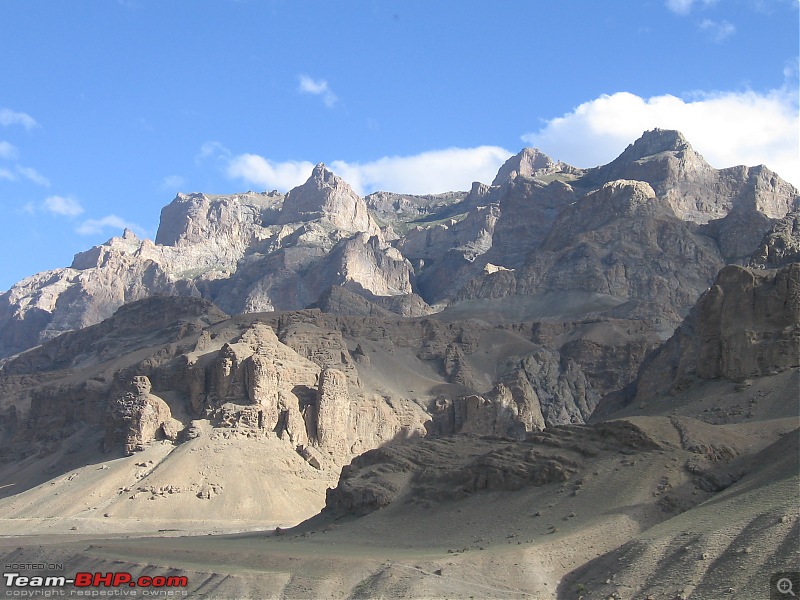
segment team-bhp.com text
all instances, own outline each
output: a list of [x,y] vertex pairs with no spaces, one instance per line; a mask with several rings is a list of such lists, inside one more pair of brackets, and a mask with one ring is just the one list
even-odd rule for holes
[[104,596],[137,596],[137,587],[142,596],[186,596],[187,592],[181,588],[188,587],[188,579],[184,576],[150,576],[144,575],[137,577],[128,572],[112,572],[102,573],[78,572],[74,577],[56,576],[30,576],[17,573],[4,573],[3,577],[6,589],[6,596],[21,597],[46,597],[66,595],[66,588],[71,588],[69,595],[97,597]]

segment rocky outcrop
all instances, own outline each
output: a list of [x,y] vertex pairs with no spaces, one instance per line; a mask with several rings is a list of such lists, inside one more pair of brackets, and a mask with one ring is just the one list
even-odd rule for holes
[[190,379],[195,383],[189,387],[190,402],[196,414],[209,416],[221,426],[250,428],[265,433],[272,433],[297,445],[306,445],[314,433],[313,428],[309,437],[307,422],[316,418],[315,390],[321,369],[315,364],[281,343],[271,327],[256,322],[236,340],[225,342],[217,351],[205,346],[188,355],[188,369],[201,374]]
[[494,187],[513,181],[518,177],[527,179],[540,178],[556,174],[575,175],[580,174],[581,170],[561,162],[556,163],[549,157],[536,148],[525,148],[521,152],[507,160],[501,167],[492,183]]
[[466,433],[498,436],[516,439],[523,439],[532,432],[559,425],[586,423],[598,402],[598,397],[578,365],[570,359],[561,356],[555,351],[542,347],[512,365],[490,392],[482,395],[468,395],[451,400],[440,398],[433,404],[434,420],[430,427],[431,433],[438,434]]
[[80,330],[67,332],[41,346],[27,351],[5,362],[0,372],[4,376],[47,372],[79,367],[83,364],[110,359],[121,354],[134,351],[154,344],[176,342],[199,331],[204,327],[225,320],[228,316],[207,301],[194,298],[172,297],[155,297],[135,302],[119,307],[111,317],[102,322]]
[[738,381],[800,366],[800,263],[794,263],[779,270],[754,270],[730,265],[721,270],[713,285],[700,299],[674,335],[643,363],[636,383],[636,399],[646,399],[654,394],[683,389],[695,379],[727,378]]
[[666,200],[678,218],[698,223],[705,223],[712,219],[724,217],[731,208],[730,198],[705,192],[715,177],[715,170],[692,147],[680,132],[656,128],[646,132],[623,151],[621,155],[609,164],[589,170],[580,183],[598,186],[609,181],[621,179],[642,181],[648,183],[658,195]]
[[418,295],[413,293],[393,296],[377,296],[355,285],[347,285],[346,287],[338,286],[332,286],[320,295],[317,301],[307,308],[318,308],[324,312],[350,316],[363,316],[394,318],[398,315],[406,317],[416,317],[430,314],[435,311]]
[[714,241],[696,231],[696,227],[677,218],[666,201],[658,197],[650,185],[640,181],[619,180],[608,183],[562,210],[545,238],[526,260],[524,266],[514,272],[503,271],[485,275],[462,290],[459,299],[500,297],[514,295],[534,295],[550,291],[597,294],[623,302],[617,312],[620,316],[646,318],[659,322],[665,329],[680,323],[680,313],[692,305],[700,291],[707,287],[723,263]]
[[122,304],[155,295],[199,295],[190,283],[173,281],[161,264],[156,246],[148,240],[140,240],[127,229],[123,237],[113,238],[103,245],[76,256],[72,267],[44,272],[22,280],[0,296],[0,357],[16,353],[53,338],[65,332],[95,324],[111,316]]
[[495,227],[491,248],[485,257],[488,262],[512,269],[524,266],[527,256],[540,245],[547,235],[560,212],[566,207],[576,201],[577,195],[570,185],[558,180],[547,183],[541,181],[518,178],[502,188],[498,200],[500,214]]
[[725,217],[710,221],[704,228],[704,232],[714,237],[725,260],[730,263],[746,264],[754,250],[769,232],[777,220],[785,216],[789,211],[800,208],[800,196],[795,188],[781,179],[773,172],[762,165],[754,168],[738,167],[720,171],[720,176],[725,179],[731,189],[731,209]]
[[201,193],[187,194],[178,194],[173,201],[162,209],[159,227],[155,240],[156,244],[166,246],[181,246],[185,248],[211,242],[227,250],[239,250],[239,259],[243,250],[259,238],[264,226],[274,223],[284,196],[276,192],[258,194],[250,193],[231,196],[210,195]]
[[166,402],[152,393],[150,380],[145,376],[135,376],[127,384],[127,389],[121,394],[113,398],[109,403],[107,411],[104,447],[107,452],[115,449],[121,445],[127,455],[144,449],[146,444],[156,439],[158,435],[170,440],[176,440],[179,432],[183,427],[178,421],[172,418],[171,411]]
[[[418,275],[416,283],[423,296],[433,301],[441,300],[466,283],[483,266],[479,258],[491,248],[494,230],[499,214],[498,208],[494,203],[482,206],[464,207],[468,211],[433,223],[422,223],[407,232],[397,243],[397,249],[415,265]],[[473,193],[461,204],[469,204],[476,201]]]
[[772,268],[780,268],[794,262],[800,262],[800,211],[796,210],[789,213],[775,224],[771,230],[763,239],[751,258],[749,263],[750,267],[763,269]]
[[463,192],[450,192],[438,194],[419,195],[401,194],[384,191],[379,191],[366,196],[364,200],[369,210],[379,222],[387,224],[392,228],[406,229],[408,223],[414,223],[447,210],[462,201],[467,194]]
[[288,316],[277,323],[281,342],[303,357],[311,361],[321,369],[332,368],[345,373],[350,383],[356,386],[360,385],[355,364],[340,331],[317,325]]
[[302,185],[290,191],[287,195],[277,221],[280,224],[321,220],[338,229],[348,232],[364,232],[370,235],[378,235],[379,228],[369,214],[364,200],[358,196],[346,182],[334,174],[322,164],[318,164],[314,169],[308,181]]
[[[319,311],[286,314],[275,321],[281,339],[270,326],[255,320],[237,339],[215,340],[201,336],[195,351],[187,355],[181,371],[195,374],[185,378],[174,378],[175,384],[182,393],[188,394],[196,415],[209,417],[217,426],[258,435],[274,435],[288,442],[308,460],[340,464],[354,453],[378,446],[398,436],[405,437],[422,433],[426,416],[420,408],[414,409],[399,401],[389,403],[386,398],[363,389],[355,364],[339,331],[320,327],[310,322]],[[165,364],[160,371],[174,369],[175,365]]]
[[328,490],[325,511],[333,515],[366,514],[386,507],[395,502],[418,503],[426,507],[438,502],[464,499],[476,494],[504,491],[513,491],[568,481],[597,456],[601,460],[623,453],[655,451],[661,447],[647,433],[629,421],[616,421],[592,426],[565,425],[532,434],[524,443],[518,443],[482,436],[460,435],[443,438],[433,438],[371,450],[357,457],[343,469],[337,487]]
[[320,374],[317,396],[316,435],[316,442],[321,449],[333,455],[346,455],[348,451],[349,428],[351,399],[348,390],[348,382],[346,374],[336,369],[326,368]]
[[729,262],[746,260],[774,221],[798,206],[798,191],[764,166],[751,167],[738,166],[717,170],[710,166],[691,146],[679,131],[656,129],[646,132],[616,159],[607,165],[589,170],[581,180],[582,184],[599,185],[611,179],[628,179],[648,182],[659,197],[665,199],[679,219],[700,224],[708,224],[708,233],[718,241],[722,256]]
[[[140,240],[131,231],[76,256],[71,267],[38,274],[22,281],[0,296],[0,358],[32,347],[65,332],[95,324],[111,316],[120,305],[156,295],[203,296],[233,313],[283,309],[299,309],[315,300],[325,288],[354,280],[378,295],[411,293],[410,266],[395,250],[379,240],[382,235],[363,202],[346,183],[322,167],[286,199],[278,193],[224,195],[180,194],[163,210],[156,241]],[[319,272],[309,275],[307,269],[345,239],[360,231],[369,235],[346,244],[316,271],[328,271],[331,277],[318,279]]]
[[413,270],[411,265],[396,248],[381,242],[378,236],[370,236],[364,233],[359,233],[351,238],[339,242],[324,259],[318,261],[310,270],[308,276],[309,283],[313,283],[311,295],[317,298],[328,288],[335,285],[344,286],[356,286],[375,296],[390,296],[411,294]]

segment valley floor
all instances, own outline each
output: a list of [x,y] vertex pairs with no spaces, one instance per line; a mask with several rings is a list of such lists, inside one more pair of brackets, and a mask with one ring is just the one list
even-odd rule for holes
[[[686,417],[677,422],[661,415],[628,419],[658,445],[657,450],[599,452],[565,481],[511,491],[480,491],[461,499],[400,497],[388,506],[361,517],[336,517],[325,512],[290,529],[247,531],[257,523],[187,520],[142,522],[152,533],[102,534],[100,528],[116,526],[101,517],[86,519],[75,526],[67,519],[48,531],[46,519],[7,519],[0,521],[0,549],[6,569],[13,564],[56,564],[64,567],[47,573],[70,576],[78,572],[130,572],[135,576],[186,576],[189,587],[171,590],[180,596],[218,598],[541,598],[545,599],[612,598],[768,598],[771,574],[796,569],[800,561],[800,477],[797,417],[761,421],[758,427],[734,424],[714,426]],[[698,468],[698,453],[685,448],[702,437],[712,454],[729,447],[738,457]],[[13,596],[19,591],[5,585],[2,595]],[[122,592],[124,588],[99,588],[98,592]],[[45,571],[21,571],[22,575],[42,575]],[[225,528],[239,533],[219,534]]]

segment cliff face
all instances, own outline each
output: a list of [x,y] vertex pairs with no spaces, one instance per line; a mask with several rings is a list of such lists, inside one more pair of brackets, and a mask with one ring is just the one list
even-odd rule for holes
[[682,324],[668,341],[645,361],[640,371],[636,385],[636,397],[642,399],[659,392],[682,389],[695,379],[724,378],[739,381],[753,377],[759,377],[800,366],[800,263],[794,263],[777,270],[762,271],[733,266],[722,269],[710,289],[704,293]]
[[666,330],[679,321],[681,312],[688,309],[724,263],[713,240],[699,232],[696,227],[677,218],[666,200],[659,198],[649,184],[640,181],[618,180],[604,185],[561,210],[546,236],[526,258],[524,265],[512,272],[500,271],[476,279],[461,291],[460,299],[531,295],[554,292],[596,294],[607,298],[618,306],[612,313],[618,316],[647,318]]
[[596,185],[611,179],[632,179],[650,183],[658,196],[666,200],[679,219],[708,226],[707,230],[719,245],[721,254],[727,262],[740,262],[747,259],[773,221],[781,218],[798,204],[797,190],[763,165],[751,168],[738,166],[717,170],[710,166],[691,146],[679,132],[656,129],[645,134],[608,165],[590,170],[583,180]]
[[524,439],[531,433],[560,425],[586,422],[597,404],[598,396],[577,363],[553,350],[545,348],[539,348],[514,363],[489,392],[479,395],[469,395],[450,400],[441,399],[436,402],[433,422],[430,426],[430,432],[438,434],[467,433],[517,439]]
[[777,268],[788,265],[794,262],[800,262],[800,211],[794,210],[778,221],[762,240],[750,260],[750,266],[756,268]]

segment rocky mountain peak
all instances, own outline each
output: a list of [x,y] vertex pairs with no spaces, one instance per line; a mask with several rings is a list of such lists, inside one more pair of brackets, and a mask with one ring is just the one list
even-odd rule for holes
[[536,148],[524,148],[522,151],[508,159],[500,168],[492,184],[493,185],[500,185],[505,182],[512,180],[518,176],[530,178],[545,174],[550,173],[556,170],[557,166],[551,158]]
[[312,179],[325,182],[335,182],[336,179],[340,179],[329,169],[328,169],[324,163],[318,163],[312,171],[311,178]]
[[625,157],[629,160],[637,160],[649,156],[653,156],[665,152],[670,152],[693,151],[692,147],[680,131],[657,128],[652,130],[645,131],[642,136],[633,143],[629,145],[620,157],[621,158]]
[[218,196],[199,193],[185,194],[179,193],[172,202],[162,209],[159,225],[155,240],[156,244],[167,246],[187,246],[207,243],[212,240],[227,241],[235,240],[238,244],[245,243],[257,234],[263,220],[262,212],[280,201],[280,197],[276,198],[269,194],[260,194],[248,193],[230,196]]
[[348,183],[328,169],[322,162],[315,166],[309,179],[303,184],[293,189],[287,194],[278,220],[279,224],[314,221],[322,219],[345,231],[362,231],[377,235],[379,229],[369,213],[365,202],[352,188]]
[[613,179],[635,179],[647,181],[654,185],[664,182],[671,182],[691,176],[695,177],[712,169],[701,156],[695,151],[683,135],[679,131],[656,128],[645,132],[641,137],[631,144],[611,163],[591,170],[587,182],[599,183]]

